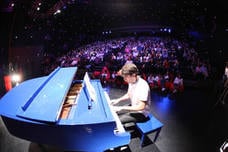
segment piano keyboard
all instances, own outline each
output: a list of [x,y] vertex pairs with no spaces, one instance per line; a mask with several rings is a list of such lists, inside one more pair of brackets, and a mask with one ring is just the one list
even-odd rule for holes
[[117,114],[114,110],[111,104],[111,101],[109,97],[107,92],[104,92],[106,98],[108,102],[108,104],[112,113],[113,116],[116,122],[116,130],[114,130],[114,133],[118,133],[116,134],[121,133],[122,133],[126,132]]
[[60,115],[60,119],[67,119],[68,116],[73,105],[76,105],[75,101],[76,101],[77,96],[79,93],[82,87],[82,84],[77,83],[73,84],[73,85],[68,92],[63,105]]

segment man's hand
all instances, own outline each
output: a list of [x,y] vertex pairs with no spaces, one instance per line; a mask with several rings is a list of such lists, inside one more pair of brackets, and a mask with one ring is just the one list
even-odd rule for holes
[[112,106],[113,110],[116,112],[123,110],[123,107],[121,106]]
[[111,99],[111,105],[114,105],[118,103],[119,101],[117,99],[113,99],[112,101]]

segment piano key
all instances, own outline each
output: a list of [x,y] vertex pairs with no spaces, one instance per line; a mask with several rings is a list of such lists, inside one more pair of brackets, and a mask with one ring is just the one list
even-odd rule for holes
[[107,100],[107,101],[109,104],[110,109],[114,118],[116,122],[116,130],[113,131],[116,133],[123,133],[127,131],[125,130],[124,127],[121,122],[117,114],[114,110],[112,104],[111,106],[111,101],[107,92],[105,92],[105,96]]

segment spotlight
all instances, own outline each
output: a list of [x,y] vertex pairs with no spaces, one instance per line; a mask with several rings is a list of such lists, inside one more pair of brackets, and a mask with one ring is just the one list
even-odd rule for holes
[[19,86],[19,82],[21,81],[21,76],[18,74],[15,73],[11,75],[12,82],[17,86],[18,84]]
[[53,14],[55,15],[61,13],[61,10],[60,9],[56,10],[57,11]]

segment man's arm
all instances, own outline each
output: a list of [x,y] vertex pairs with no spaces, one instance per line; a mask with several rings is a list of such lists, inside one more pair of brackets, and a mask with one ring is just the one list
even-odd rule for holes
[[114,110],[117,111],[125,110],[128,111],[140,111],[144,109],[146,105],[147,104],[143,101],[139,101],[137,105],[129,106],[114,106]]
[[122,101],[129,99],[129,96],[127,92],[125,95],[124,95],[119,98],[111,100],[111,104],[114,105]]

